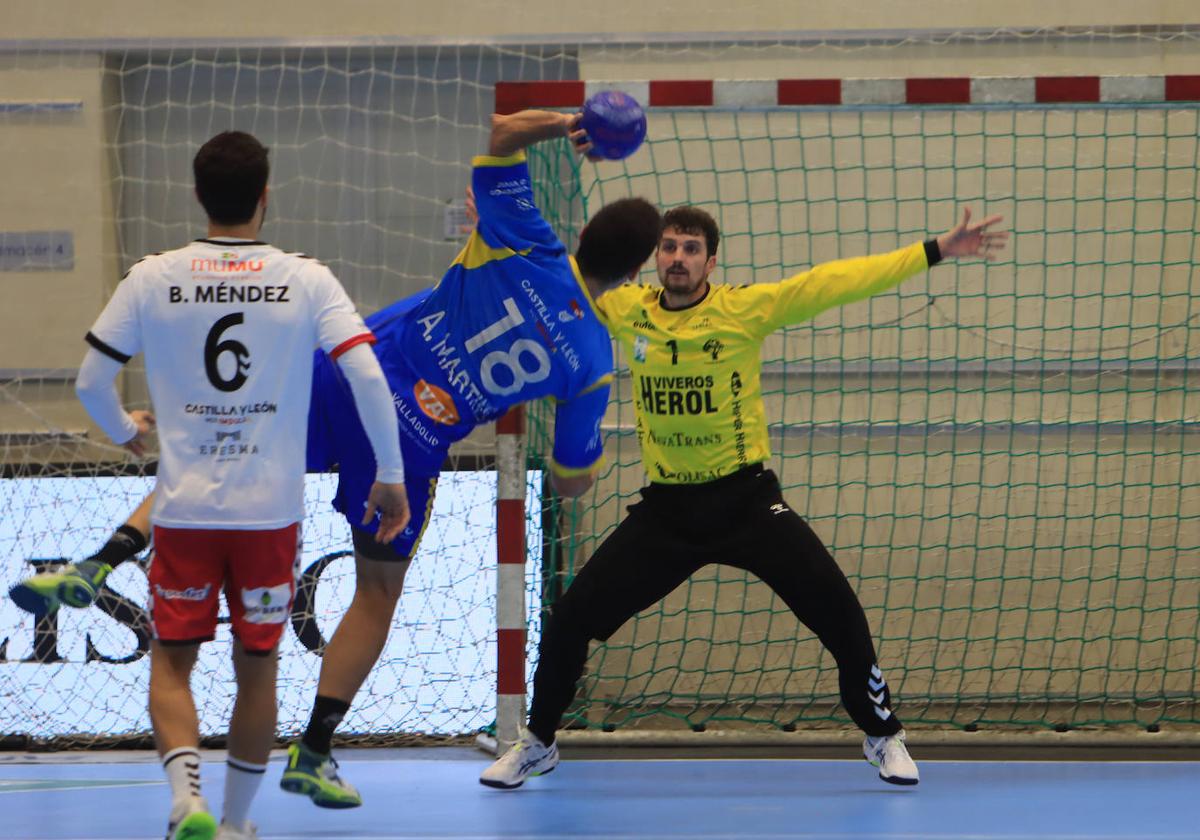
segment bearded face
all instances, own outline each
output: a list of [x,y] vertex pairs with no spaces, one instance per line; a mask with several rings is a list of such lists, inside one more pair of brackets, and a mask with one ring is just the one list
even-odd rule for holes
[[708,277],[715,267],[716,258],[707,254],[706,241],[703,236],[685,233],[673,228],[667,228],[661,236],[656,254],[657,266],[660,281],[664,289],[678,302],[689,302],[703,295]]

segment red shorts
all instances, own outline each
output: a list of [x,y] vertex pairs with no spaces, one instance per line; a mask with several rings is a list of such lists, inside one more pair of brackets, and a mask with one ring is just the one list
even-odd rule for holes
[[247,651],[266,652],[277,646],[290,613],[300,561],[300,531],[298,523],[277,530],[221,530],[154,527],[154,555],[149,570],[151,618],[156,639],[165,643],[195,643],[213,639],[217,621],[219,589],[224,588],[234,634]]

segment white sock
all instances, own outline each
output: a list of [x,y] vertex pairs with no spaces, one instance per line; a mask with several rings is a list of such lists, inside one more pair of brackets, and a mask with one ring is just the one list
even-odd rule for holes
[[244,830],[251,804],[258,790],[266,770],[266,764],[254,764],[228,755],[226,774],[222,821],[239,831]]
[[196,808],[207,809],[202,797],[200,781],[200,757],[197,749],[193,747],[181,747],[170,751],[162,757],[162,763],[171,788],[172,802],[170,821],[174,823]]

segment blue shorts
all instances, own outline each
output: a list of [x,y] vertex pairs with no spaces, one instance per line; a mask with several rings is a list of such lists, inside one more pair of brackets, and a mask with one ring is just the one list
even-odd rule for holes
[[[318,351],[314,357],[314,371],[307,440],[307,469],[311,472],[328,471],[336,465],[339,472],[338,490],[332,503],[353,528],[375,534],[379,523],[378,518],[365,525],[361,523],[370,489],[374,482],[377,470],[373,450],[360,421],[349,385],[325,353]],[[401,426],[400,438],[401,451],[405,467],[405,481],[411,516],[410,523],[390,545],[399,557],[412,559],[431,513],[437,482],[447,452],[442,449],[430,450],[411,439]]]

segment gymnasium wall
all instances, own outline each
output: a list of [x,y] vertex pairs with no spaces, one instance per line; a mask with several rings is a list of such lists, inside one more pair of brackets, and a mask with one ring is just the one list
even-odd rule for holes
[[[0,421],[13,431],[30,431],[41,420],[72,431],[88,425],[58,374],[78,364],[79,337],[128,265],[143,253],[174,246],[198,232],[203,220],[189,193],[187,166],[193,146],[225,127],[249,127],[276,149],[271,241],[329,260],[367,312],[434,280],[456,245],[438,241],[445,203],[459,195],[466,175],[461,162],[482,145],[482,124],[495,78],[827,77],[1092,72],[1100,60],[1107,72],[1180,73],[1195,56],[1194,41],[1047,42],[1039,37],[938,47],[921,41],[882,48],[828,44],[801,48],[653,49],[661,32],[676,40],[684,33],[811,31],[1049,26],[1114,26],[1185,23],[1188,3],[1164,2],[1145,14],[1081,3],[1059,4],[1049,11],[1030,1],[995,11],[949,3],[869,4],[848,21],[834,9],[810,8],[799,21],[792,3],[767,3],[740,10],[717,3],[593,9],[550,3],[522,4],[519,17],[497,2],[438,6],[406,3],[266,4],[254,16],[236,15],[234,5],[125,4],[120,17],[96,3],[14,2],[6,6],[2,98],[11,104],[40,98],[79,99],[81,110],[69,115],[4,116],[6,187],[4,230],[77,229],[75,267],[67,272],[5,273],[12,302],[0,338],[0,369],[50,377],[27,394],[38,406],[39,419],[5,412]],[[251,47],[209,55],[184,49],[150,54],[145,49],[168,42],[250,44],[256,38],[274,45],[357,44],[358,49],[263,51]],[[591,43],[555,51],[520,49],[461,50],[453,42],[530,40],[550,36]],[[365,49],[372,41],[418,43],[425,38],[445,45],[385,67],[393,52]],[[642,48],[615,46],[597,32],[646,38]],[[421,119],[451,100],[456,103],[448,120]],[[137,377],[129,377],[127,398],[145,399]],[[338,70],[330,81],[316,72],[323,64]],[[279,71],[279,55],[287,55],[288,71]],[[101,56],[107,41],[122,48]],[[393,117],[418,117],[404,126]]]
[[146,0],[126,0],[119,15],[110,8],[83,0],[9,0],[3,39],[37,39],[260,38],[321,40],[347,38],[475,39],[560,35],[567,41],[603,33],[631,35],[641,41],[647,33],[708,33],[949,29],[968,27],[1020,27],[1158,25],[1193,23],[1195,6],[1187,0],[1160,0],[1135,4],[1069,0],[1049,4],[1035,0],[1013,0],[1002,5],[965,4],[951,0],[910,0],[901,4],[884,0],[861,0],[851,7],[835,4],[797,4],[788,0],[764,0],[747,6],[712,0],[647,4],[621,0],[593,6],[538,0],[506,4],[491,0],[431,4],[413,1],[352,0],[334,5],[311,0],[266,0],[255,5],[255,15],[246,15],[244,4],[223,0],[200,4],[167,4]]

